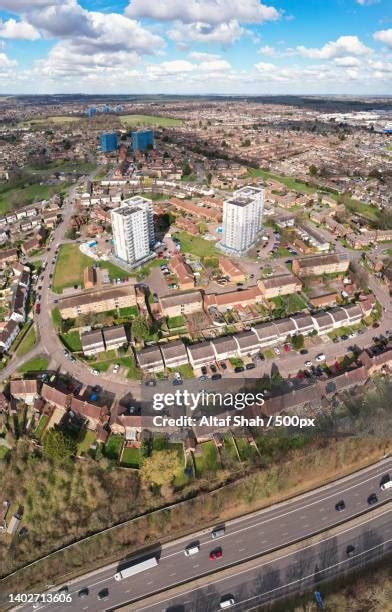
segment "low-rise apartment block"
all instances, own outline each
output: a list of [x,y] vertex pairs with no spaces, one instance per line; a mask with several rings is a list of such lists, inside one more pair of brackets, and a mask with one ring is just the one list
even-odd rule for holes
[[317,276],[324,274],[328,274],[343,273],[347,271],[349,266],[350,261],[348,257],[336,254],[329,254],[327,255],[320,255],[309,257],[294,259],[292,265],[292,269],[293,273],[300,277]]
[[282,295],[286,295],[299,292],[302,288],[302,282],[295,276],[291,274],[284,274],[281,275],[263,279],[258,281],[258,287],[265,298],[268,299]]
[[191,314],[203,310],[203,299],[200,291],[190,291],[188,292],[177,292],[172,295],[161,297],[159,300],[161,306],[162,312],[164,316],[172,317]]
[[133,286],[124,286],[120,287],[110,288],[103,290],[80,293],[76,296],[72,296],[61,299],[59,306],[60,314],[63,319],[74,318],[83,314],[104,312],[121,308],[131,307],[136,305],[136,298],[135,291]]

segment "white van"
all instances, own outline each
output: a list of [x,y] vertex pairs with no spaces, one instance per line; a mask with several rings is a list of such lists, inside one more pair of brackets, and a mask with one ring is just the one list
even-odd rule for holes
[[223,609],[225,609],[231,607],[235,604],[235,599],[233,598],[228,598],[220,601],[220,608]]
[[198,545],[193,545],[186,548],[185,548],[184,552],[185,556],[192,556],[198,553],[200,549],[200,546]]
[[380,485],[380,489],[383,491],[388,491],[386,490],[392,489],[392,480],[389,480]]

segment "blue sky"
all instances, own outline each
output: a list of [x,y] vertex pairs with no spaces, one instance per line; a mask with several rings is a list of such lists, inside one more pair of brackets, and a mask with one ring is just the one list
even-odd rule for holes
[[5,93],[220,93],[261,94],[285,93],[300,94],[392,94],[392,0],[223,0],[0,0],[0,92]]

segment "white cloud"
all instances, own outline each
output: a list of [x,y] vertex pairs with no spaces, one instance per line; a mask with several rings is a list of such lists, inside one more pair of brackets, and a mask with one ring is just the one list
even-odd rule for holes
[[246,23],[260,23],[266,21],[277,20],[280,16],[279,12],[273,7],[262,4],[257,0],[186,0],[165,0],[160,2],[156,0],[132,0],[124,13],[131,17],[146,17],[162,21],[172,21],[177,20],[187,24],[199,22],[215,25],[234,20]]
[[331,59],[337,57],[341,57],[349,55],[362,56],[371,53],[371,49],[367,47],[361,42],[357,36],[341,36],[335,41],[330,41],[320,48],[307,48],[303,46],[297,46],[296,51],[302,56],[313,59]]
[[17,65],[17,62],[18,61],[9,59],[7,55],[4,53],[0,53],[0,68],[11,68]]
[[276,49],[271,46],[267,45],[262,47],[256,52],[259,54],[260,54],[272,57],[276,55],[277,53]]
[[0,0],[0,8],[8,11],[17,14],[24,11],[35,9],[39,9],[56,3],[56,0]]
[[337,66],[349,68],[357,67],[361,65],[361,61],[357,58],[352,56],[346,56],[342,57],[336,57],[334,61]]
[[370,6],[370,5],[378,3],[381,0],[357,0],[357,3],[361,5],[362,6]]
[[385,30],[381,30],[374,33],[373,38],[378,41],[383,43],[392,48],[392,28]]
[[188,41],[202,43],[216,43],[224,45],[230,45],[241,37],[245,31],[236,20],[226,23],[222,23],[217,25],[213,25],[203,22],[188,24],[177,23],[173,29],[169,31],[168,35],[175,43],[188,43]]
[[0,20],[0,38],[21,39],[33,41],[39,39],[40,35],[38,31],[30,24],[26,22],[22,21],[17,21],[13,18],[3,22]]
[[189,56],[189,58],[194,60],[197,61],[207,61],[213,59],[221,59],[221,56],[217,54],[208,53],[200,52],[190,52],[188,56]]

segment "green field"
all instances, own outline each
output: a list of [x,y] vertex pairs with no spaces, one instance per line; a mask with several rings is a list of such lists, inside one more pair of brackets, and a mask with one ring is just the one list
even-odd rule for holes
[[105,446],[104,451],[104,455],[108,458],[118,460],[122,446],[124,441],[123,437],[119,435],[115,435],[111,434]]
[[[78,245],[71,244],[61,245],[56,263],[53,281],[53,291],[60,294],[64,288],[83,284],[83,272],[86,267],[98,264],[95,260],[83,254],[80,250]],[[118,278],[124,279],[129,277],[130,273],[119,268],[110,262],[104,261],[99,262],[100,267],[105,268],[109,271],[109,276],[111,279]]]
[[285,185],[288,189],[300,192],[301,193],[306,193],[310,194],[316,192],[317,190],[316,188],[308,185],[291,177],[285,176],[276,175],[270,172],[257,168],[248,168],[248,175],[253,178],[258,176],[267,180],[270,179]]
[[27,127],[36,125],[40,125],[42,124],[46,126],[51,123],[58,124],[63,124],[81,121],[82,117],[60,116],[52,116],[50,117],[33,119],[21,122],[19,125],[22,127]]
[[92,444],[96,441],[96,433],[90,430],[85,430],[82,434],[82,438],[78,444],[77,449],[77,454],[80,455],[87,452]]
[[64,183],[57,185],[45,185],[35,184],[24,187],[10,187],[5,184],[0,187],[0,215],[12,209],[28,205],[38,201],[50,199],[54,194],[65,191],[68,185]]
[[35,357],[30,360],[18,368],[18,372],[25,373],[45,371],[47,369],[49,361],[46,357]]
[[182,252],[190,253],[195,255],[201,258],[218,256],[219,254],[215,247],[215,243],[211,241],[208,241],[200,237],[192,235],[186,232],[180,232],[176,233],[174,237],[178,239],[180,242]]
[[80,160],[65,160],[63,161],[58,161],[47,163],[42,167],[33,165],[23,167],[26,171],[33,174],[37,174],[44,178],[56,172],[62,173],[86,174],[92,172],[96,168],[96,164]]
[[136,115],[127,115],[121,116],[121,121],[125,124],[130,127],[146,127],[150,126],[155,127],[162,127],[179,126],[183,124],[183,120],[165,117],[161,117],[152,115]]

